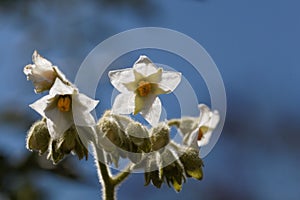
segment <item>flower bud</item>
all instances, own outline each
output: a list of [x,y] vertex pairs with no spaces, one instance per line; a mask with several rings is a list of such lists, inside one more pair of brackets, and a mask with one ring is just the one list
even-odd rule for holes
[[144,184],[145,186],[149,185],[150,182],[152,182],[152,183],[155,187],[160,188],[163,182],[163,180],[159,178],[159,171],[157,170],[156,170],[149,172],[145,172],[144,177],[145,175],[145,184]]
[[79,137],[78,133],[75,126],[73,125],[66,131],[65,132],[62,137],[51,141],[51,146],[50,151],[47,158],[52,160],[54,164],[56,164],[61,161],[64,157],[66,155],[70,154],[71,152],[77,155],[78,159],[80,160],[85,157],[87,161],[88,157],[88,151],[86,147],[84,145]]
[[57,149],[58,149],[65,154],[69,154],[72,152],[73,152],[78,156],[79,160],[80,160],[85,157],[86,157],[86,161],[88,157],[88,151],[84,145],[79,137],[78,133],[75,126],[72,126],[64,133],[62,138],[58,139],[57,145]]
[[35,150],[39,151],[40,156],[41,155],[45,153],[48,149],[49,144],[50,140],[50,135],[48,130],[47,125],[44,119],[39,121],[38,121],[33,124],[28,133],[26,141],[27,144],[26,145],[27,149],[31,150]]
[[130,123],[129,123],[127,127],[126,132],[130,140],[140,149],[145,152],[150,152],[151,148],[151,142],[149,136],[148,130],[143,126],[140,123],[134,122]]
[[180,160],[184,167],[185,171],[187,177],[192,177],[196,179],[201,180],[203,177],[203,170],[202,172],[203,163],[199,156],[198,150],[193,148],[190,148],[186,149],[184,154],[180,157]]
[[109,117],[103,116],[99,121],[97,126],[100,131],[105,135],[102,136],[104,136],[110,140],[113,144],[119,147],[121,146],[122,142],[120,136],[120,129],[117,122],[116,121],[113,117]]
[[160,176],[165,179],[169,187],[170,187],[170,183],[171,183],[176,192],[180,192],[182,188],[182,183],[185,182],[185,178],[183,172],[183,167],[180,162],[177,161],[177,155],[173,154],[176,152],[171,152],[171,151],[167,149],[161,156],[161,158],[160,165],[163,166],[160,170]]
[[75,148],[76,142],[76,134],[77,136],[76,130],[74,130],[73,126],[67,130],[63,135],[62,137],[58,139],[57,146],[58,150],[59,149],[66,154],[68,154]]
[[156,151],[164,147],[170,142],[170,138],[169,133],[170,135],[170,130],[169,126],[164,123],[162,123],[155,127],[153,128],[151,134],[152,151]]
[[53,164],[57,164],[63,159],[65,154],[60,150],[62,149],[58,149],[57,146],[57,142],[56,140],[52,140],[51,143],[51,147],[48,155],[47,158],[52,160]]
[[150,160],[148,160],[144,175],[145,179],[145,183],[144,185],[146,186],[150,184],[151,181],[152,183],[155,187],[160,188],[163,182],[163,178],[162,180],[159,174],[159,170],[158,172],[157,167],[158,167],[155,159],[151,159],[150,157]]

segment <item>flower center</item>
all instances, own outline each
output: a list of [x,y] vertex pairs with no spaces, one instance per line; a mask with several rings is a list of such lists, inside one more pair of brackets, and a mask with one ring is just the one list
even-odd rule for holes
[[69,95],[61,95],[63,96],[59,96],[57,104],[57,109],[58,107],[59,111],[64,112],[68,112],[70,110],[71,104],[71,96]]
[[151,83],[150,83],[146,81],[140,81],[138,85],[137,91],[140,96],[143,97],[147,96],[151,91]]
[[200,141],[203,137],[205,133],[207,133],[209,128],[206,126],[201,126],[198,131],[198,136],[197,140]]

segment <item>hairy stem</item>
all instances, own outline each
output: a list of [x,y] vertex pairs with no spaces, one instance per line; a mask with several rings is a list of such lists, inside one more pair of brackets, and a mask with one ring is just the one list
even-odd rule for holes
[[168,121],[168,125],[170,126],[174,126],[179,127],[180,125],[180,120],[176,119],[172,119]]
[[116,192],[117,186],[127,178],[130,174],[130,172],[131,166],[128,166],[127,169],[121,172],[115,176],[112,176],[109,167],[105,164],[100,161],[104,161],[104,155],[103,151],[98,149],[96,152],[96,147],[94,147],[95,162],[96,164],[99,180],[100,183],[102,187],[102,199],[105,200],[115,200],[116,198]]

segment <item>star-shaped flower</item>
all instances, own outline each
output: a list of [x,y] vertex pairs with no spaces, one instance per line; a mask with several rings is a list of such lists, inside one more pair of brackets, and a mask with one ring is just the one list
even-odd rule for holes
[[217,110],[211,111],[207,106],[203,104],[199,104],[200,116],[196,118],[189,117],[183,118],[181,119],[179,128],[181,133],[183,134],[183,140],[184,144],[186,144],[192,147],[200,147],[208,144],[212,134],[213,130],[215,129],[219,122],[220,118],[220,116]]
[[[90,113],[96,106],[98,103],[98,101],[92,99],[83,94],[79,93],[77,88],[64,84],[58,77],[50,90],[48,95],[38,100],[34,103],[29,106],[36,111],[42,116],[46,119],[47,126],[52,139],[57,139],[62,137],[63,133],[68,129],[74,124],[77,126],[89,127],[95,125],[95,121],[93,117]],[[81,139],[88,137],[80,135],[81,131],[79,133]]]
[[117,114],[137,114],[139,113],[153,126],[157,124],[159,120],[161,113],[161,101],[157,96],[161,94],[166,94],[172,92],[177,86],[181,80],[181,73],[169,71],[165,71],[161,68],[157,68],[153,62],[146,56],[140,56],[133,66],[133,68],[129,68],[125,69],[110,71],[109,74],[110,80],[112,84],[117,90],[121,92],[116,98],[113,105],[112,111]]
[[69,82],[56,66],[53,66],[51,62],[39,55],[37,51],[34,51],[33,55],[32,56],[32,60],[34,64],[30,64],[25,66],[23,71],[26,76],[27,76],[27,80],[31,80],[34,84],[35,90],[36,93],[40,93],[47,90],[51,90],[50,89],[54,83],[56,78],[60,78],[63,82],[70,84]]

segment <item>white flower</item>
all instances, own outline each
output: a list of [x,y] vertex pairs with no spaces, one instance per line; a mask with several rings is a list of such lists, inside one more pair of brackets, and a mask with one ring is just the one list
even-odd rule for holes
[[198,146],[200,147],[205,145],[208,144],[211,137],[213,131],[216,127],[217,126],[220,119],[219,113],[216,110],[212,111],[205,105],[203,104],[199,104],[200,116],[197,118],[182,118],[179,129],[180,129],[181,133],[183,133],[184,137],[183,139],[184,143],[190,146]]
[[161,68],[157,68],[153,62],[146,56],[140,56],[133,66],[133,68],[129,68],[125,69],[110,71],[109,74],[110,80],[112,84],[117,90],[121,92],[116,98],[113,105],[112,112],[118,114],[135,114],[139,113],[153,126],[157,124],[159,120],[161,113],[161,101],[157,96],[161,94],[166,94],[172,92],[177,86],[181,80],[181,73],[177,72],[165,71]]
[[[95,121],[93,117],[90,113],[96,106],[98,103],[98,101],[91,99],[85,95],[78,92],[78,91],[75,87],[64,84],[58,77],[50,90],[48,95],[38,100],[34,103],[29,106],[36,111],[46,119],[48,129],[50,134],[53,139],[57,139],[61,137],[65,131],[69,128],[74,124],[77,126],[89,127],[95,125]],[[83,131],[78,131],[79,135],[83,136],[79,134]],[[84,136],[80,138],[83,139]]]
[[30,64],[25,66],[23,71],[26,76],[27,76],[27,80],[31,80],[33,83],[35,88],[35,92],[38,93],[45,91],[50,89],[54,83],[56,78],[59,77],[64,83],[68,82],[64,75],[61,73],[57,67],[52,65],[52,63],[38,54],[35,50],[32,56],[32,60],[34,64]]

